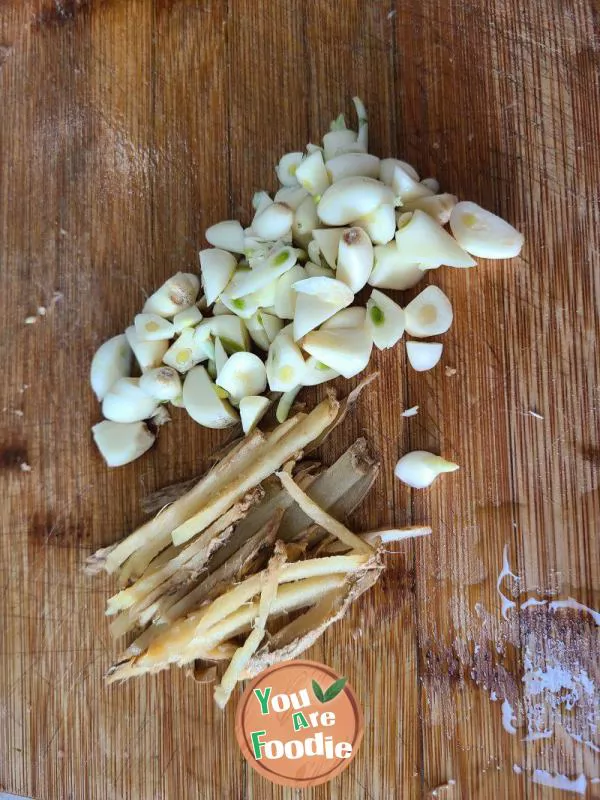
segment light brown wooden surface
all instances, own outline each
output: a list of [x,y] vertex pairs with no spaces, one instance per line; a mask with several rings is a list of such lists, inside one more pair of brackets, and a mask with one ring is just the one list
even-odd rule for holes
[[[44,800],[172,800],[300,796],[268,785],[244,764],[233,735],[234,703],[221,715],[207,690],[174,673],[106,689],[101,678],[115,651],[102,613],[111,581],[84,577],[79,567],[89,551],[126,533],[140,520],[139,499],[152,488],[198,473],[219,437],[177,414],[151,454],[131,466],[108,472],[91,446],[89,428],[100,414],[86,382],[90,358],[98,343],[124,329],[150,290],[175,270],[194,270],[205,227],[229,215],[246,216],[254,189],[274,187],[273,165],[280,154],[318,138],[355,92],[369,105],[372,152],[405,158],[448,190],[497,211],[522,229],[528,239],[522,257],[510,263],[483,263],[476,271],[440,270],[429,277],[453,299],[457,322],[445,339],[444,366],[421,376],[407,370],[402,346],[374,357],[382,378],[351,420],[324,449],[329,460],[362,431],[382,454],[383,473],[354,527],[431,521],[433,537],[400,547],[381,583],[308,654],[348,675],[365,707],[365,742],[349,770],[328,786],[304,794],[316,798],[414,798],[432,796],[467,799],[569,797],[533,782],[535,769],[587,779],[587,797],[600,797],[593,722],[598,723],[598,638],[590,613],[522,606],[526,598],[572,598],[599,608],[600,396],[598,355],[600,120],[598,8],[591,0],[295,2],[168,0],[4,0],[0,5],[0,257],[4,376],[1,384],[2,582],[0,685],[0,788]],[[587,696],[571,711],[525,692],[524,670],[560,664],[593,683],[596,709]],[[415,447],[431,448],[461,463],[462,471],[413,496],[391,477],[398,454]],[[505,545],[522,593],[512,596],[510,578],[500,587],[517,605],[503,621],[496,586]],[[537,701],[550,712],[547,738],[524,742]],[[504,729],[500,705],[505,696],[518,713],[516,735]],[[34,326],[23,322],[41,304],[49,310]],[[420,404],[418,417],[401,419],[401,409]]]

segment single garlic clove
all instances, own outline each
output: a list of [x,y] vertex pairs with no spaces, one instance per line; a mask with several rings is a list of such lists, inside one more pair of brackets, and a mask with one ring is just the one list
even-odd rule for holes
[[318,360],[346,378],[350,378],[362,371],[368,364],[371,353],[373,342],[365,327],[361,329],[341,329],[313,331],[307,334],[303,342],[303,349]]
[[222,387],[229,395],[232,400],[238,402],[247,395],[258,395],[265,391],[267,381],[265,365],[261,359],[253,353],[245,352],[239,352],[231,355],[221,367],[217,366],[217,385]]
[[417,263],[424,269],[436,268],[442,265],[453,267],[468,267],[477,266],[475,262],[466,251],[462,249],[452,237],[426,213],[418,209],[408,214],[403,214],[399,222],[399,228],[395,236],[398,250],[407,263]]
[[306,278],[320,277],[324,277],[332,279],[335,279],[336,273],[331,268],[312,262],[307,262],[305,266],[305,274]]
[[189,415],[197,422],[207,428],[218,429],[230,427],[239,422],[239,416],[228,401],[219,396],[220,391],[210,378],[204,366],[196,366],[188,372],[183,385],[183,404]]
[[91,386],[99,401],[103,400],[107,393],[120,377],[128,377],[131,372],[132,352],[125,335],[121,334],[108,340],[101,345],[93,356],[90,369],[90,380]]
[[[300,293],[297,299],[293,324],[293,337],[295,341],[299,340],[309,332],[313,330],[330,318],[348,303],[331,302],[324,296],[317,296],[310,294],[304,294]],[[332,280],[324,278],[323,280]]]
[[295,212],[309,194],[305,189],[297,184],[294,186],[283,186],[274,196],[274,202],[281,202],[285,204]]
[[332,226],[345,226],[353,220],[369,214],[384,202],[394,204],[394,196],[390,188],[381,182],[371,178],[363,177],[352,177],[339,180],[325,191],[317,207],[317,213],[324,224]]
[[291,231],[294,215],[292,209],[284,203],[272,203],[254,217],[252,225],[252,230],[258,238],[268,241],[277,241],[283,237]]
[[[142,313],[135,316],[134,323],[136,333],[140,340],[145,341],[168,340],[174,337],[175,333],[175,329],[174,325],[163,318],[155,314]],[[195,306],[190,307],[195,309]]]
[[105,420],[92,427],[92,432],[95,443],[100,453],[109,467],[118,467],[134,461],[146,452],[151,447],[155,440],[155,436],[148,429],[144,422],[121,423]]
[[350,288],[354,294],[361,290],[366,284],[373,268],[374,259],[372,242],[367,234],[362,228],[352,227],[345,232],[340,241],[338,251],[336,277]]
[[361,152],[343,153],[326,161],[326,167],[332,182],[333,183],[347,177],[355,177],[360,176],[378,179],[380,171],[380,159],[376,156]]
[[262,310],[261,315],[262,324],[270,342],[272,342],[283,328],[283,323],[280,317]]
[[455,238],[460,245],[470,253],[479,257],[491,259],[503,259],[515,257],[520,254],[524,241],[523,235],[507,222],[498,216],[482,208],[473,202],[464,201],[457,204],[452,211],[450,219],[450,227]]
[[170,367],[164,366],[150,370],[143,374],[139,380],[139,388],[155,400],[160,402],[173,401],[180,396],[182,391],[181,380],[177,371]]
[[358,137],[356,132],[350,129],[347,128],[330,131],[323,136],[323,148],[325,161],[329,161],[337,156],[352,152],[363,152],[364,148],[357,143]]
[[440,185],[437,179],[433,178],[434,177],[429,177],[424,179],[420,181],[423,186],[430,190],[435,194],[438,194],[440,190]]
[[258,311],[245,321],[250,336],[254,343],[264,351],[268,351],[271,342],[264,328],[263,321],[263,312]]
[[194,357],[197,363],[206,360],[215,360],[215,348],[210,327],[206,326],[201,327],[199,326],[193,331],[192,348]]
[[442,343],[411,341],[406,342],[406,350],[408,361],[414,370],[420,372],[428,371],[437,365],[441,358],[443,349]]
[[281,424],[286,421],[289,415],[290,411],[295,399],[302,387],[299,385],[294,387],[282,395],[278,403],[276,411],[276,416],[277,422]]
[[303,152],[291,152],[282,156],[278,164],[275,169],[279,182],[285,187],[294,187],[298,186],[298,180],[296,174],[297,170],[303,159]]
[[276,315],[282,319],[293,319],[295,309],[297,294],[292,285],[308,276],[304,268],[297,264],[287,272],[276,280],[274,307]]
[[255,218],[263,211],[269,206],[273,204],[273,200],[267,192],[263,190],[261,190],[254,193],[252,201],[252,205],[255,211]]
[[164,340],[147,341],[141,340],[137,334],[133,325],[126,329],[125,334],[128,343],[137,361],[142,372],[160,366],[163,358],[169,347],[168,341]]
[[326,191],[330,184],[330,178],[324,163],[323,154],[318,150],[303,158],[302,162],[296,171],[296,177],[301,186],[313,196],[319,197]]
[[400,306],[380,291],[374,289],[367,303],[367,311],[366,315],[367,325],[376,347],[380,349],[386,349],[392,347],[402,338],[405,328],[405,312]]
[[143,313],[156,314],[162,317],[169,318],[195,304],[200,286],[200,279],[192,273],[176,273],[146,300],[143,309]]
[[404,483],[413,488],[420,489],[429,487],[440,474],[447,472],[453,472],[459,469],[458,465],[426,451],[412,451],[403,456],[397,463],[394,472],[395,476]]
[[232,298],[227,290],[221,293],[220,298],[221,303],[231,312],[237,316],[245,320],[250,318],[254,314],[255,314],[261,305],[258,297],[260,290],[241,297]]
[[228,353],[250,350],[250,337],[244,321],[235,315],[229,314],[223,314],[218,316],[204,319],[196,328],[196,336],[198,343],[204,340],[210,336],[220,337],[222,343]]
[[194,327],[204,318],[200,310],[197,306],[191,306],[191,307],[177,314],[173,318],[173,325],[176,333],[181,333],[185,328]]
[[393,170],[391,186],[395,196],[404,203],[419,197],[426,196],[433,194],[432,190],[417,181],[400,165],[396,165]]
[[407,263],[405,258],[400,252],[395,242],[382,246],[375,246],[374,251],[374,267],[367,283],[375,287],[402,291],[413,287],[425,277],[425,272],[416,264]]
[[246,396],[240,400],[239,406],[239,410],[243,432],[247,435],[252,432],[256,427],[269,408],[271,403],[268,398],[261,396]]
[[398,159],[393,158],[381,159],[380,165],[379,180],[391,187],[394,175],[394,171],[397,166],[403,169],[406,174],[416,182],[419,182],[419,175],[415,169],[408,163]]
[[342,281],[332,278],[317,276],[318,277],[309,278],[296,282],[293,287],[297,293],[317,297],[340,307],[344,307],[350,304],[354,298],[352,290]]
[[232,277],[235,271],[237,264],[235,256],[231,253],[223,249],[215,248],[211,248],[200,251],[199,256],[202,285],[205,295],[207,304],[211,306],[224,290]]
[[228,356],[219,337],[216,337],[214,341],[214,358],[216,374],[217,379],[228,360]]
[[453,319],[453,310],[450,301],[443,291],[436,286],[430,285],[417,295],[405,308],[405,326],[407,334],[419,338],[423,338],[443,334],[451,327]]
[[163,363],[175,369],[180,373],[184,373],[188,371],[197,363],[205,359],[204,353],[200,353],[195,343],[195,333],[194,329],[185,329],[166,352],[163,357]]
[[320,222],[317,215],[316,207],[313,196],[308,195],[295,212],[292,230],[294,241],[303,247],[307,247],[312,238],[312,231],[320,225]]
[[149,418],[156,411],[157,401],[144,392],[140,386],[140,378],[120,378],[111,388],[104,398],[102,405],[103,416],[110,421],[125,423],[137,422]]
[[353,307],[342,309],[321,325],[321,330],[331,330],[341,328],[361,328],[365,325],[366,319],[366,312],[365,308],[354,306]]
[[354,221],[353,225],[357,226],[365,230],[373,244],[379,245],[386,244],[394,239],[396,228],[396,212],[393,204],[382,204],[370,214],[360,219]]
[[295,248],[289,246],[277,247],[261,265],[256,265],[252,270],[238,270],[232,279],[227,289],[228,295],[234,299],[246,296],[260,290],[291,269],[297,262],[297,254]]
[[227,220],[215,224],[209,227],[205,233],[205,238],[213,247],[235,253],[244,253],[244,232],[242,226],[238,220]]
[[315,358],[311,356],[307,359],[303,379],[303,386],[309,386],[318,385],[338,378],[340,374]]
[[452,211],[458,200],[456,196],[447,193],[428,196],[419,197],[403,204],[403,210],[408,211],[413,211],[417,209],[423,211],[433,218],[439,225],[446,225],[450,218]]
[[[336,269],[339,244],[345,232],[347,232],[348,228],[337,228],[325,229],[320,228],[312,230],[313,237],[318,246],[319,251],[332,269]],[[319,263],[319,257],[315,258],[316,253],[311,253],[311,248],[309,244],[309,256],[314,263]]]
[[298,385],[303,383],[303,377],[305,369],[305,361],[300,349],[291,338],[291,331],[283,329],[274,340],[269,349],[266,365],[267,379],[271,390],[286,392]]

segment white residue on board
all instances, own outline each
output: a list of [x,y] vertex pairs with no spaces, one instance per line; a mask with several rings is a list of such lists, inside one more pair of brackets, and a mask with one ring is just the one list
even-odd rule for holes
[[505,699],[502,704],[501,708],[502,716],[502,723],[505,730],[509,733],[514,735],[518,732],[515,726],[516,721],[516,717],[513,709],[509,702]]
[[519,606],[523,610],[531,606],[542,606],[547,604],[547,600],[538,600],[532,597],[527,600]]
[[581,774],[575,779],[571,779],[564,775],[548,772],[544,770],[535,769],[533,773],[533,781],[543,786],[578,793],[582,795],[586,793],[587,781],[585,774]]
[[508,621],[508,611],[511,609],[516,607],[516,603],[503,594],[500,587],[505,577],[510,576],[519,582],[520,578],[511,571],[508,559],[508,545],[505,545],[503,553],[503,564],[502,569],[498,577],[496,587],[501,599],[501,612],[504,619]]
[[549,607],[551,611],[564,608],[570,608],[583,611],[590,614],[595,621],[596,625],[600,625],[600,612],[596,611],[570,597],[565,600],[557,600],[549,603]]

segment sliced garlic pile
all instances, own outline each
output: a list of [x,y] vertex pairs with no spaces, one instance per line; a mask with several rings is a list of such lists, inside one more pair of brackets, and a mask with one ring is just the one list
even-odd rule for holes
[[[393,348],[406,332],[412,339],[406,343],[407,360],[417,372],[432,369],[442,357],[442,343],[421,340],[439,336],[449,330],[454,316],[449,298],[436,286],[428,286],[404,308],[381,291],[411,289],[431,270],[444,266],[463,268],[476,266],[473,255],[494,259],[518,256],[524,237],[505,221],[475,204],[441,191],[435,178],[421,179],[412,165],[395,158],[381,159],[368,152],[368,120],[362,101],[354,97],[359,130],[347,129],[343,114],[333,121],[320,146],[309,143],[304,151],[284,154],[275,168],[280,187],[273,196],[263,190],[254,194],[252,223],[246,228],[237,220],[220,221],[205,232],[211,247],[200,251],[200,276],[178,272],[149,297],[129,329],[100,346],[91,363],[91,383],[108,422],[94,427],[94,437],[102,455],[111,467],[129,462],[148,450],[155,437],[142,422],[157,413],[165,401],[185,408],[194,420],[209,428],[225,428],[241,422],[244,432],[252,431],[271,404],[265,392],[282,392],[275,416],[284,422],[299,390],[340,377],[351,378],[367,367],[373,348]],[[373,287],[365,307],[354,305],[355,295],[368,285]]]

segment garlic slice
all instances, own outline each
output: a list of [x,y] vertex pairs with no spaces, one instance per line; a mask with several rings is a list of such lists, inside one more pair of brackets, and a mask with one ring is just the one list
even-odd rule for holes
[[391,187],[394,175],[394,169],[398,166],[416,182],[420,180],[419,175],[413,166],[406,162],[395,158],[381,159],[380,165],[379,180]]
[[126,329],[125,334],[128,343],[139,365],[142,372],[152,368],[160,366],[163,358],[168,349],[169,345],[168,341],[164,340],[146,341],[141,340],[137,334],[133,325]]
[[374,267],[368,281],[371,286],[388,289],[405,290],[413,287],[425,277],[425,272],[416,264],[406,263],[406,259],[400,252],[395,242],[382,246],[375,246],[374,251]]
[[293,247],[286,246],[275,249],[261,266],[257,266],[250,270],[244,271],[238,270],[232,279],[227,289],[228,295],[234,299],[246,296],[263,288],[292,268],[297,263],[297,253]]
[[396,212],[393,204],[382,204],[372,212],[364,217],[354,221],[353,225],[357,226],[365,230],[373,244],[379,245],[386,244],[394,239],[396,228]]
[[348,229],[343,235],[339,243],[336,275],[338,280],[346,284],[354,294],[361,290],[366,284],[373,268],[374,259],[372,242],[366,232],[362,228],[354,227]]
[[243,432],[247,435],[252,432],[256,427],[269,408],[271,404],[268,398],[261,396],[246,396],[240,400],[239,406],[239,410]]
[[223,249],[215,248],[200,250],[199,257],[203,291],[204,291],[207,304],[211,306],[224,290],[232,277],[236,269],[237,263],[235,256],[231,253]]
[[131,374],[132,352],[125,335],[121,334],[108,340],[101,345],[93,356],[90,368],[90,384],[98,400],[102,401],[111,388],[119,378],[127,377]]
[[200,279],[195,274],[178,272],[168,280],[146,300],[143,309],[143,313],[156,314],[162,317],[172,317],[177,313],[195,304],[200,286]]
[[186,328],[195,326],[204,318],[200,310],[197,306],[191,306],[191,307],[177,314],[173,318],[173,325],[176,333],[181,333]]
[[403,456],[397,463],[394,472],[395,476],[404,483],[413,488],[420,489],[429,487],[440,474],[448,472],[453,472],[459,469],[458,465],[426,451],[412,451]]
[[157,401],[144,392],[140,386],[140,378],[120,378],[111,388],[104,398],[102,405],[102,412],[104,417],[112,422],[127,423],[136,422],[150,418],[157,409]]
[[307,277],[305,269],[297,263],[287,272],[277,279],[275,286],[275,297],[274,304],[275,314],[281,319],[293,319],[297,297],[297,293],[292,287],[294,283]]
[[394,196],[390,188],[381,182],[367,177],[351,177],[339,180],[326,190],[320,200],[317,209],[318,217],[326,224],[332,226],[345,226],[353,220],[369,214],[384,202],[394,204]]
[[408,341],[406,344],[406,353],[410,364],[415,371],[421,372],[430,370],[437,365],[441,358],[443,349],[442,343],[425,342],[415,341]]
[[144,422],[121,423],[105,420],[92,427],[92,432],[95,443],[100,453],[109,467],[118,467],[131,462],[143,455],[151,447],[155,440],[155,436],[149,430]]
[[232,401],[238,402],[244,397],[250,395],[258,395],[265,391],[267,382],[265,365],[259,357],[250,352],[239,352],[231,355],[221,367],[217,363],[217,377],[216,384],[224,389],[228,394]]
[[457,243],[451,236],[426,213],[418,209],[402,215],[398,222],[398,230],[395,237],[398,249],[406,264],[417,264],[423,269],[437,268],[442,265],[454,267],[469,267],[476,266],[476,262]]
[[376,156],[360,152],[351,152],[342,154],[327,160],[326,167],[328,173],[333,183],[347,177],[355,177],[360,176],[378,179],[380,172],[380,159]]
[[330,184],[329,176],[324,162],[322,153],[318,150],[303,158],[302,162],[296,171],[296,177],[300,185],[311,195],[319,197],[326,191]]
[[410,201],[406,201],[403,205],[403,210],[408,211],[413,211],[417,209],[423,211],[433,218],[439,225],[446,225],[450,218],[453,209],[458,202],[458,198],[450,193],[419,197]]
[[292,230],[294,241],[303,247],[307,247],[312,237],[312,231],[321,224],[317,215],[316,207],[313,196],[308,195],[304,201],[299,206],[295,212],[293,221]]
[[405,308],[405,323],[406,331],[409,335],[419,338],[423,338],[443,334],[451,327],[453,319],[453,310],[450,301],[443,291],[436,286],[430,285],[417,295]]
[[199,352],[195,340],[195,333],[194,329],[188,328],[183,331],[163,356],[163,363],[175,369],[180,373],[184,373],[188,371],[196,364],[200,361],[204,360],[205,354]]
[[291,231],[294,215],[292,209],[284,203],[272,203],[259,213],[255,217],[252,224],[252,230],[257,237],[267,241],[277,241],[283,237]]
[[303,386],[309,386],[318,385],[339,378],[341,374],[335,371],[312,356],[307,359],[303,379]]
[[284,328],[270,346],[266,364],[267,379],[271,390],[285,392],[302,383],[305,369],[305,362],[301,351]]
[[161,402],[172,401],[181,395],[182,386],[180,376],[176,370],[167,366],[162,366],[148,371],[143,374],[139,380],[139,386],[144,392],[157,401]]
[[235,253],[244,253],[244,233],[243,228],[240,222],[236,220],[227,220],[215,224],[209,227],[205,233],[205,237],[212,246],[223,250]]
[[230,427],[239,421],[239,416],[231,404],[219,396],[218,389],[211,379],[203,366],[196,366],[187,374],[183,387],[183,404],[189,415],[197,422],[207,428],[218,429]]
[[[317,242],[319,249],[327,263],[332,269],[336,269],[339,244],[344,234],[349,228],[334,228],[328,229],[317,228],[312,231],[314,241]],[[310,251],[309,245],[309,255],[311,260],[315,261],[314,255]]]
[[380,291],[374,289],[367,303],[367,312],[366,316],[367,324],[375,345],[380,349],[386,349],[392,347],[402,338],[405,328],[405,312],[400,306]]
[[303,159],[303,152],[290,152],[282,156],[275,169],[279,182],[285,187],[293,187],[298,186],[298,180],[296,176],[297,169],[300,165]]
[[362,328],[366,322],[366,309],[358,306],[354,306],[341,310],[321,325],[321,330],[330,330],[342,328]]
[[341,374],[344,378],[350,378],[362,371],[368,365],[373,343],[371,338],[364,327],[360,329],[341,329],[313,331],[307,334],[303,342],[303,349],[322,363]]
[[467,201],[462,201],[455,206],[450,217],[450,227],[455,238],[460,245],[470,253],[479,257],[491,259],[505,259],[517,256],[521,251],[524,241],[524,236],[511,225],[500,217],[484,209],[475,203]]
[[175,328],[173,324],[156,314],[143,313],[135,315],[134,322],[136,333],[140,340],[147,341],[168,340],[174,337],[175,333]]

